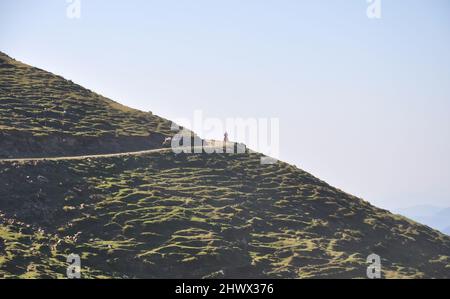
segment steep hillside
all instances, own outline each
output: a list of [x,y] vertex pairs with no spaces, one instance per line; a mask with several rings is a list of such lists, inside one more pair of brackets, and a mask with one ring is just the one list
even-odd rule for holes
[[174,154],[169,147],[151,152],[114,156],[49,159],[5,160],[1,157],[37,157],[119,152],[145,148],[161,148],[161,139],[171,134],[169,122],[155,116],[123,107],[61,78],[15,61],[0,54],[0,278],[61,278],[66,276],[66,256],[73,253],[81,256],[83,278],[221,278],[366,278],[367,256],[373,253],[381,256],[383,277],[420,278],[427,277],[450,278],[450,238],[430,228],[373,206],[363,200],[345,193],[293,166],[281,162],[271,165],[261,165],[259,154],[250,152],[239,154]]
[[15,221],[3,225],[1,236],[3,240],[3,256],[0,260],[0,276],[29,276],[27,269],[32,269],[35,277],[55,277],[63,275],[65,256],[73,252],[82,256],[85,277],[269,277],[295,278],[366,277],[366,256],[376,252],[381,256],[384,277],[450,277],[450,238],[431,229],[380,209],[334,188],[289,164],[261,165],[258,154],[218,154],[176,155],[167,150],[147,155],[68,161],[6,162],[0,163],[0,210]]
[[27,65],[17,61],[0,52],[0,158],[11,157],[41,157],[59,155],[93,154],[139,150],[160,147],[166,136],[174,135],[170,130],[170,122],[162,118],[123,106],[69,81],[45,71]]

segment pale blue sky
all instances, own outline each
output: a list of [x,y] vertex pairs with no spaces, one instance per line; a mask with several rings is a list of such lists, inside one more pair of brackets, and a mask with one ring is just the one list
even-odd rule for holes
[[21,61],[54,72],[124,104],[169,118],[192,117],[194,110],[201,109],[209,117],[279,117],[281,126],[281,159],[299,166],[333,185],[382,207],[395,208],[419,204],[450,205],[450,2],[446,0],[382,0],[382,20],[371,20],[366,17],[367,0],[291,0],[170,0],[148,1],[82,0],[81,19],[67,19],[65,0],[0,0],[0,50]]

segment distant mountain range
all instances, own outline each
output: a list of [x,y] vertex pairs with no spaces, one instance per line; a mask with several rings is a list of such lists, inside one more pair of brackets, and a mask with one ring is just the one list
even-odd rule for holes
[[449,235],[450,235],[450,207],[439,207],[431,205],[418,205],[410,207],[396,210],[395,212],[410,218],[413,220],[420,222]]

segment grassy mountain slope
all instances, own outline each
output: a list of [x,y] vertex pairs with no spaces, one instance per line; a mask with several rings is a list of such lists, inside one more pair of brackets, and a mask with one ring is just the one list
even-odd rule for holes
[[[20,163],[1,163],[0,168],[0,210],[10,217],[34,227],[25,236],[17,235],[23,228],[23,224],[7,233],[5,255],[0,265],[0,275],[26,276],[28,268],[36,268],[34,276],[53,277],[66,273],[60,269],[67,254],[76,253],[82,257],[86,277],[106,276],[111,277],[273,277],[295,278],[300,277],[365,277],[366,257],[373,252],[382,256],[384,277],[450,277],[450,238],[431,229],[380,209],[334,188],[289,164],[260,165],[258,154],[217,154],[177,155],[169,153],[155,153],[150,155],[107,158],[82,161],[44,161]],[[26,247],[26,251],[16,251],[17,244],[34,244]]]
[[[174,154],[169,149],[148,154],[69,160],[0,161],[0,277],[43,278],[66,277],[66,256],[71,253],[80,254],[83,278],[105,277],[160,278],[192,277],[273,278],[366,278],[366,257],[373,252],[382,257],[382,272],[384,277],[429,277],[450,278],[450,238],[430,228],[372,206],[366,202],[332,187],[302,170],[282,162],[271,165],[260,165],[260,154]],[[38,74],[22,76],[34,78],[33,89],[40,96],[29,101],[20,101],[18,97],[27,96],[28,81],[11,79],[19,76],[6,72],[2,63],[0,132],[17,138],[24,132],[30,136],[60,134],[90,136],[94,142],[119,131],[118,138],[148,133],[168,134],[164,120],[138,112],[115,108],[106,100],[91,93],[82,99],[74,100],[74,105],[79,105],[79,119],[72,119],[74,132],[57,125],[49,127],[32,117],[27,111],[41,111],[39,107],[51,105],[54,86],[61,86],[61,94],[67,94],[65,88],[76,86],[60,78],[38,70]],[[105,112],[94,119],[88,117],[93,106]],[[33,155],[32,151],[12,151],[18,143],[12,143],[8,153]],[[129,151],[133,144],[123,143],[122,149]],[[104,120],[112,127],[97,127]],[[116,119],[110,113],[124,116]],[[11,117],[12,111],[21,117]],[[38,139],[44,145],[49,140]],[[53,86],[50,92],[45,86]],[[20,90],[23,83],[25,92]]]
[[170,130],[170,122],[162,118],[123,106],[54,74],[21,63],[0,52],[0,157],[42,157],[56,155],[94,154],[146,149],[160,147],[165,137],[174,134]]

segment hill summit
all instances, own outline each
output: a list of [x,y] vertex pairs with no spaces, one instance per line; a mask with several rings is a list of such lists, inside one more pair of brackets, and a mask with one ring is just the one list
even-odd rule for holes
[[[375,207],[363,200],[335,188],[294,166],[282,162],[266,165],[260,163],[261,155],[249,151],[237,154],[176,154],[169,148],[161,148],[161,141],[170,134],[170,122],[154,115],[125,107],[53,74],[31,67],[0,53],[0,278],[66,278],[68,255],[77,254],[81,260],[81,277],[86,278],[366,278],[371,255],[376,254],[381,258],[381,274],[383,278],[450,278],[450,237],[403,217]],[[83,157],[87,154],[112,152],[124,154]],[[141,149],[156,149],[150,152],[129,153]]]

